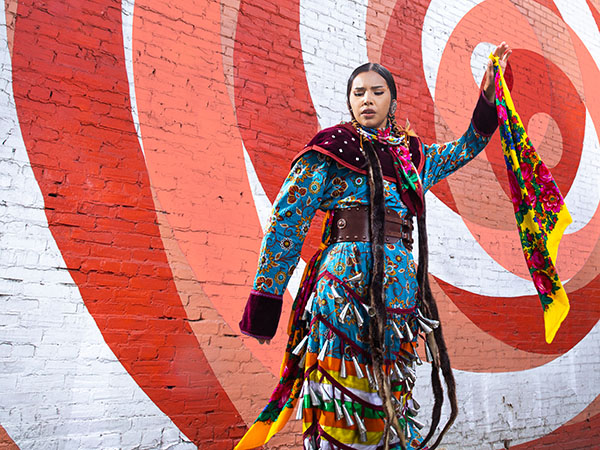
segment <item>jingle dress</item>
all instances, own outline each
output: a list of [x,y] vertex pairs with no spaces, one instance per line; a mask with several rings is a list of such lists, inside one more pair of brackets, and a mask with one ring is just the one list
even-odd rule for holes
[[[366,307],[372,260],[370,242],[339,242],[327,245],[331,217],[329,213],[325,220],[323,243],[308,267],[295,303],[288,330],[290,335],[279,384],[261,415],[236,448],[241,449],[258,447],[281,429],[299,402],[296,418],[303,418],[304,449],[347,449],[374,450],[380,447],[384,428],[384,414],[371,364],[367,329],[370,318]],[[319,132],[298,156],[274,204],[270,224],[262,243],[257,274],[240,326],[243,333],[258,338],[271,339],[276,331],[281,310],[282,296],[300,256],[300,251],[312,219],[318,209],[326,211],[369,204],[369,189],[358,145],[359,136],[350,124],[333,126]],[[385,244],[383,286],[388,317],[385,329],[385,356],[399,419],[409,439],[408,449],[417,448],[422,439],[418,431],[419,421],[415,418],[419,405],[412,398],[414,351],[419,330],[417,303],[418,286],[412,254],[400,240],[392,244]],[[461,138],[445,144],[424,145],[417,139],[411,141],[411,152],[425,191],[475,157],[487,144],[497,125],[495,109],[481,94],[469,127]],[[386,175],[385,158],[380,158],[383,166],[385,206],[404,218],[411,216],[392,177]],[[397,436],[390,447],[399,448]],[[383,147],[375,145],[376,151],[384,153]]]

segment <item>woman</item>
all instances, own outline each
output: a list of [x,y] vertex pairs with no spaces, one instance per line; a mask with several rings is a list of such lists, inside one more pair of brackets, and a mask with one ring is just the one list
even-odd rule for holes
[[[236,449],[257,448],[283,427],[298,402],[296,417],[303,420],[304,449],[342,449],[417,448],[429,440],[439,422],[443,394],[438,371],[442,369],[452,407],[452,416],[431,448],[435,448],[453,421],[457,410],[452,373],[438,321],[437,310],[428,285],[424,192],[473,158],[486,146],[497,125],[492,66],[488,65],[483,90],[466,133],[458,140],[442,145],[424,145],[412,131],[398,127],[395,120],[396,88],[391,72],[379,65],[368,63],[357,68],[348,80],[347,99],[353,121],[320,131],[297,156],[274,204],[270,226],[263,240],[257,275],[240,326],[242,332],[265,342],[273,337],[277,328],[284,290],[297,263],[304,238],[317,208],[326,211],[322,245],[307,267],[293,309],[288,331],[290,336],[282,368],[281,379],[267,406]],[[424,425],[416,418],[420,405],[411,395],[415,380],[414,364],[422,364],[416,350],[421,335],[428,360],[432,363],[432,382],[435,400],[430,434],[423,440],[418,430]],[[419,226],[419,272],[412,259],[412,219],[415,215]],[[505,65],[511,50],[504,42],[493,51]]]

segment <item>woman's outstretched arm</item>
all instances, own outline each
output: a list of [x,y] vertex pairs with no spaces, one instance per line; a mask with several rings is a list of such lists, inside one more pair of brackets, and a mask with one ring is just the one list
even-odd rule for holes
[[331,158],[310,150],[299,158],[286,179],[274,203],[269,226],[262,241],[257,272],[240,324],[241,333],[257,338],[261,343],[271,339],[276,333],[282,307],[282,299],[289,280],[298,262],[302,246],[312,220],[323,199]]

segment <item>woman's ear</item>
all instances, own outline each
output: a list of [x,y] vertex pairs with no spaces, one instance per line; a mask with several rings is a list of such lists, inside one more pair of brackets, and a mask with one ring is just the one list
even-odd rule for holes
[[396,111],[397,107],[397,102],[395,98],[391,103],[390,105],[389,112],[390,115],[394,115]]

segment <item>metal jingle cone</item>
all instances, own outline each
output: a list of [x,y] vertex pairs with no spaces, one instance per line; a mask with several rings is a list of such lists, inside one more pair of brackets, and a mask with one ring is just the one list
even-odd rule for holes
[[363,421],[356,411],[354,411],[354,415],[359,433],[359,438],[361,442],[366,442],[367,440],[367,430],[365,425]]
[[402,348],[400,348],[400,355],[401,359],[409,364],[416,360],[416,358],[417,358],[415,353],[412,353]]
[[354,282],[362,280],[363,276],[362,272],[358,272],[358,273],[354,275],[346,280],[348,282]]
[[305,307],[302,318],[303,320],[307,320],[308,318],[312,313],[311,311],[312,309],[314,298],[314,291],[310,296],[305,306]]
[[324,344],[319,353],[317,358],[319,361],[323,361],[325,357],[331,341],[330,339],[326,339]]
[[402,364],[407,365],[411,364],[412,362],[409,358],[403,355],[399,354],[397,355],[399,359],[399,360]]
[[299,402],[297,406],[296,416],[296,420],[300,420],[299,421],[303,419],[303,413],[304,407],[303,402]]
[[416,358],[415,360],[417,365],[422,365],[423,363],[423,362],[416,351],[416,348],[415,350],[414,355]]
[[336,420],[341,420],[344,416],[341,406],[339,405],[337,400],[334,399],[333,402]]
[[379,391],[379,387],[377,377],[374,370],[373,371],[373,378],[374,390]]
[[406,322],[404,327],[407,339],[410,342],[414,340],[414,336],[408,322]]
[[314,444],[313,439],[312,437],[309,437],[304,440],[304,446],[306,450],[317,450]]
[[308,352],[306,350],[302,355],[302,356],[298,363],[299,367],[305,367],[306,357]]
[[322,383],[319,386],[321,392],[322,398],[323,396],[323,401],[327,403],[332,401],[333,400]]
[[393,320],[392,322],[392,327],[394,332],[400,340],[404,339],[404,336],[397,325]]
[[413,381],[413,382],[416,381],[416,373],[414,369],[410,367],[407,367],[405,368],[408,375]]
[[356,373],[358,378],[361,379],[365,377],[365,376],[357,360],[355,354],[354,356],[353,354],[352,359],[355,369]]
[[394,425],[390,426],[390,431],[392,434],[394,439],[399,439],[398,433],[397,432],[394,426],[392,426]]
[[304,402],[304,394],[305,388],[307,381],[305,381],[302,386],[301,390],[298,397],[298,402],[296,414],[296,419],[298,420],[302,420],[303,416]]
[[331,289],[333,293],[334,299],[343,299],[343,297],[342,297],[334,286],[331,286]]
[[351,305],[350,303],[346,303],[340,313],[339,319],[340,317],[340,322],[345,323],[345,320],[348,313],[350,309]]
[[357,322],[359,327],[362,327],[364,323],[364,321],[359,311],[356,306],[357,305],[352,304],[353,309],[355,313]]
[[411,397],[412,406],[415,410],[419,410],[421,407],[420,405],[414,397]]
[[340,368],[340,378],[344,378],[344,380],[347,376],[346,370],[346,366],[344,354],[342,351],[341,365]]
[[402,381],[407,377],[398,365],[396,361],[394,364],[394,366],[396,375],[399,380]]
[[409,406],[408,408],[407,406],[407,411],[412,417],[413,415],[413,417],[418,415],[418,411],[415,410]]
[[317,407],[319,407],[321,402],[320,401],[318,397],[312,388],[310,384],[310,382],[308,382],[307,387],[309,395],[310,395],[311,401],[312,406]]
[[342,402],[342,403],[341,407],[344,418],[348,427],[354,426],[354,422],[346,407],[345,403]]
[[439,327],[440,323],[438,320],[432,319],[425,317],[422,315],[420,315],[420,319],[428,324],[431,328],[435,329]]
[[299,355],[303,348],[306,344],[308,340],[309,336],[310,335],[306,335],[293,350],[292,353],[292,354],[297,355]]
[[368,315],[368,316],[373,317],[377,314],[376,313],[375,308],[370,305],[364,304],[366,303],[361,303]]
[[425,334],[429,334],[433,332],[433,329],[424,321],[420,318],[417,318],[417,321],[419,325]]
[[366,365],[365,368],[366,373],[368,380],[369,385],[371,389],[374,389],[375,387],[374,377],[370,370],[369,365]]
[[408,424],[408,420],[406,423],[406,432],[405,434],[408,441],[412,439],[413,436],[411,432],[411,428]]
[[424,341],[425,345],[425,351],[426,359],[428,363],[432,363],[434,359],[431,351],[429,346],[427,342],[427,340]]
[[425,425],[419,421],[415,418],[410,416],[406,416],[408,420],[414,424],[418,429],[420,429],[424,428]]
[[403,375],[404,375],[404,379],[408,379],[408,380],[412,381],[413,385],[416,380],[416,376],[414,372],[409,367],[401,366],[401,370]]

